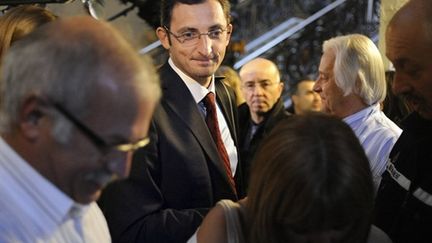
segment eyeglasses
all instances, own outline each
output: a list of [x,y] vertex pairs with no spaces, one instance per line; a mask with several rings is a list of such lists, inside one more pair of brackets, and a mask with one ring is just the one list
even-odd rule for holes
[[111,145],[105,141],[102,137],[98,135],[88,127],[81,122],[61,105],[57,103],[53,102],[47,102],[60,113],[77,127],[82,133],[84,135],[103,153],[107,153],[108,151],[115,150],[121,152],[132,152],[147,145],[150,141],[149,137],[146,137],[134,143],[119,144],[115,145]]
[[280,84],[280,82],[274,82],[266,81],[263,81],[259,82],[247,82],[243,85],[242,86],[248,91],[253,91],[256,87],[260,86],[259,87],[264,90],[268,90],[274,85]]
[[185,31],[178,35],[177,35],[170,31],[168,27],[164,26],[163,26],[166,31],[173,36],[181,43],[185,45],[189,45],[190,46],[198,44],[199,41],[202,35],[207,35],[210,39],[215,40],[217,41],[222,40],[225,35],[224,33],[228,30],[220,28],[209,31],[210,32],[201,33],[197,31],[193,30],[189,30]]

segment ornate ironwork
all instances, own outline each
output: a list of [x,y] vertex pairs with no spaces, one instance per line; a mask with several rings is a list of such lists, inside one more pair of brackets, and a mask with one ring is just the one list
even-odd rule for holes
[[[282,76],[287,88],[285,94],[287,96],[291,87],[303,77],[308,76],[315,78],[317,73],[323,41],[335,36],[353,33],[360,33],[368,36],[374,40],[378,34],[379,22],[379,12],[380,2],[377,0],[349,0],[309,25],[290,38],[282,42],[262,55],[264,57],[274,61],[279,66]],[[239,2],[234,9],[236,17],[234,20],[235,30],[233,38],[234,44],[239,41],[249,42],[261,34],[291,17],[306,18],[327,5],[334,1],[316,0],[272,0],[270,4],[268,0],[246,1]],[[230,49],[225,60],[224,64],[231,65],[243,55],[246,54],[238,50]]]

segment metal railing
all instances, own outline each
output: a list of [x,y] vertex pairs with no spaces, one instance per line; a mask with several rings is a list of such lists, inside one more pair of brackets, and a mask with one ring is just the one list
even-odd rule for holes
[[262,46],[249,54],[243,57],[237,62],[234,65],[234,69],[238,69],[246,63],[251,60],[259,56],[288,38],[311,23],[342,4],[347,0],[338,0],[325,7],[306,19],[300,22],[296,25],[289,29],[272,40],[266,43]]

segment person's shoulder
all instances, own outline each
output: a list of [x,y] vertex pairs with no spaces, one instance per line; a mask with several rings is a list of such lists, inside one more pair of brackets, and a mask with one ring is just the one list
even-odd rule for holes
[[372,225],[370,230],[368,238],[367,243],[392,243],[392,241],[384,231],[383,231],[379,228],[373,225]]
[[3,205],[0,203],[2,205],[2,209],[0,209],[0,242],[32,242],[35,235],[33,231],[38,226],[32,223],[34,222],[24,214],[19,214],[14,210],[10,210],[11,208],[7,205]]
[[241,104],[237,107],[238,113],[239,121],[242,122],[245,120],[248,120],[250,117],[249,107],[246,102],[245,102]]
[[374,138],[378,141],[384,142],[385,141],[392,141],[394,144],[401,134],[403,130],[398,126],[386,116],[383,112],[379,111],[380,112],[375,112],[367,116],[362,125],[365,133],[364,135],[368,134],[367,136],[370,138]]
[[168,80],[170,80],[174,78],[180,78],[178,75],[170,65],[168,62],[165,63],[157,67],[157,73],[158,73],[160,78],[161,84],[162,85]]
[[220,242],[226,242],[227,238],[225,211],[224,206],[219,202],[214,208],[212,208],[203,221],[197,232],[197,242],[215,243]]
[[238,110],[241,111],[248,111],[249,109],[249,108],[246,102],[243,103],[238,106]]
[[292,114],[288,112],[281,101],[280,99],[275,105],[273,109],[272,108],[272,112],[269,117],[269,124],[272,128],[274,126],[281,121],[289,118],[292,117]]
[[398,136],[400,136],[402,129],[393,121],[382,112],[379,112],[376,118],[380,125],[382,127]]

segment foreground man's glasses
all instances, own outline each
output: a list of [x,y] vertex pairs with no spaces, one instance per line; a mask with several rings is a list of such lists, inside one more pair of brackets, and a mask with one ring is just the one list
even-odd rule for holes
[[98,148],[101,152],[106,153],[113,150],[126,153],[128,152],[132,152],[147,145],[150,141],[149,137],[146,137],[134,143],[118,144],[113,145],[106,142],[102,137],[98,135],[87,126],[81,122],[61,105],[55,102],[46,102],[50,105],[71,122]]

